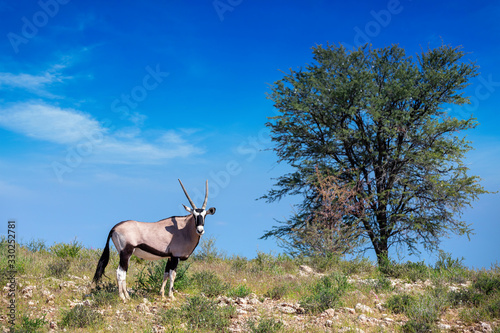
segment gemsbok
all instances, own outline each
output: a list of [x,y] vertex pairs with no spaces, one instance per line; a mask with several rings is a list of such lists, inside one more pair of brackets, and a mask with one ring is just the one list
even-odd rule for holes
[[164,290],[168,279],[170,279],[168,297],[173,299],[173,287],[176,274],[176,270],[179,260],[187,260],[198,244],[201,237],[204,233],[205,215],[213,215],[217,209],[213,207],[206,210],[208,195],[208,179],[206,183],[206,193],[202,208],[197,208],[188,194],[181,181],[178,180],[192,208],[182,205],[190,214],[186,216],[175,216],[152,223],[129,220],[118,223],[109,232],[105,247],[98,262],[93,281],[97,284],[103,275],[109,260],[109,241],[111,237],[119,255],[119,265],[116,274],[119,294],[123,301],[130,299],[126,286],[126,275],[131,255],[134,254],[140,258],[148,260],[158,260],[164,258],[168,258],[166,265],[160,292],[162,298],[164,298]]

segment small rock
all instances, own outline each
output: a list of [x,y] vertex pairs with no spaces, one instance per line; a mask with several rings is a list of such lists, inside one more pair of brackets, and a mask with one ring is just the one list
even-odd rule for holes
[[21,290],[21,294],[22,294],[24,298],[32,298],[33,296],[33,292],[36,288],[36,286],[28,286]]
[[438,326],[439,329],[442,330],[450,330],[451,328],[451,326],[447,324],[441,323],[439,323]]
[[50,329],[54,329],[53,330],[57,329],[57,323],[54,321],[50,321],[49,325]]
[[323,312],[324,317],[334,317],[335,315],[335,310],[333,309],[328,309]]
[[328,327],[332,327],[333,325],[333,321],[331,320],[326,320],[325,325]]
[[356,313],[355,309],[346,307],[342,307],[344,308],[340,308],[346,312],[351,314],[355,314]]
[[243,305],[247,304],[247,299],[239,297],[237,297],[235,301],[237,303],[235,304]]
[[373,314],[373,310],[369,307],[363,304],[359,303],[357,303],[355,307],[355,310],[358,312],[371,314],[372,312]]
[[144,303],[142,303],[137,306],[137,310],[140,312],[148,313],[150,312],[148,306]]
[[296,313],[296,309],[292,307],[288,306],[280,306],[278,309],[280,312],[289,314]]
[[485,332],[492,332],[492,328],[491,325],[485,322],[480,322],[481,327],[484,333]]
[[299,266],[300,272],[302,272],[306,274],[306,275],[310,275],[315,274],[314,270],[310,267],[305,265],[301,265]]

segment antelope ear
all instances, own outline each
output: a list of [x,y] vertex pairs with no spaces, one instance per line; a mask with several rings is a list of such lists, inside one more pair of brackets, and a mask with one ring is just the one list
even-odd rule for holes
[[207,210],[207,215],[211,215],[215,214],[216,210],[216,208],[214,207],[212,207]]
[[186,208],[184,209],[190,213],[194,212],[193,211],[190,207],[188,207],[183,204],[183,207]]

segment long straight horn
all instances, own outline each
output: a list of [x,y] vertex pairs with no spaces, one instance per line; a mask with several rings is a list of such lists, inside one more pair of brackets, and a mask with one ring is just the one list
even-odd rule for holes
[[178,179],[179,182],[185,194],[193,209],[197,209],[196,205],[193,202],[187,192],[180,179]]
[[208,198],[208,180],[206,180],[206,193],[202,208],[202,209],[206,209],[207,202]]

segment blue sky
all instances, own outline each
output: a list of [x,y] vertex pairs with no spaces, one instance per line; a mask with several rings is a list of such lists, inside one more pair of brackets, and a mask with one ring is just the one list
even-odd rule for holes
[[[276,112],[267,96],[270,84],[283,77],[282,71],[303,66],[312,61],[311,47],[318,44],[341,43],[350,47],[370,42],[376,48],[398,43],[410,56],[443,43],[463,47],[469,60],[478,62],[481,73],[464,92],[472,100],[472,105],[449,108],[450,115],[465,117],[473,113],[482,125],[467,134],[475,149],[466,157],[471,173],[482,176],[484,186],[491,191],[499,190],[500,136],[499,126],[500,72],[497,60],[500,53],[499,3],[495,1],[324,1],[298,1],[198,0],[189,2],[173,0],[133,1],[22,0],[0,2],[0,126],[0,221],[4,221],[0,233],[5,234],[9,218],[17,221],[17,235],[21,240],[44,239],[49,245],[55,242],[69,242],[75,238],[86,246],[103,247],[108,230],[117,222],[128,219],[155,221],[169,216],[184,214],[181,204],[188,204],[176,179],[181,179],[195,201],[202,203],[205,178],[210,186],[209,206],[217,207],[217,214],[207,217],[205,237],[214,237],[219,248],[227,253],[254,257],[257,251],[281,251],[274,240],[258,240],[265,231],[294,212],[292,205],[301,198],[291,198],[271,204],[256,199],[270,189],[274,178],[290,170],[277,162],[265,124]],[[453,236],[442,243],[443,249],[456,257],[464,257],[468,266],[488,268],[499,259],[500,211],[499,194],[483,195],[462,216],[476,230],[471,239]],[[435,257],[424,253],[420,258],[403,255],[402,259],[434,261]]]

